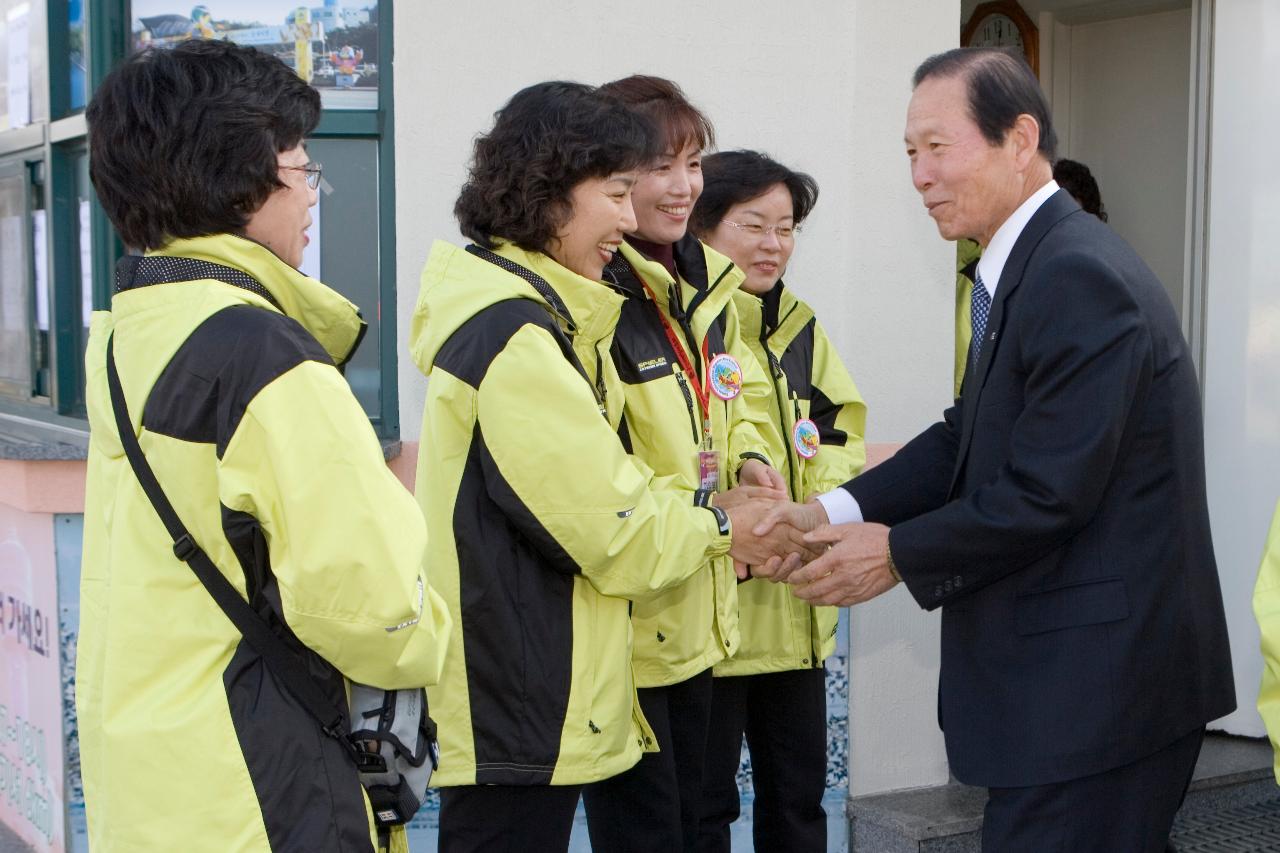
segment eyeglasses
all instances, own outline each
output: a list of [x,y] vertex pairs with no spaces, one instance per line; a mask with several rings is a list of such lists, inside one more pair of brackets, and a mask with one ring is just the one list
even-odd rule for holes
[[305,166],[280,166],[281,169],[300,171],[305,173],[305,180],[308,188],[314,190],[318,188],[321,177],[322,169],[320,164],[310,163]]
[[770,233],[776,234],[778,240],[785,240],[792,239],[800,230],[799,226],[777,224],[768,226],[752,223],[740,223],[725,219],[723,223],[731,226],[754,238],[762,237]]

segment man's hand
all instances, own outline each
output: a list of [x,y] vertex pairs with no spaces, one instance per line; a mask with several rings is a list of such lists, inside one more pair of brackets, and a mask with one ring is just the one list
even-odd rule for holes
[[740,485],[753,485],[769,488],[783,492],[783,499],[787,497],[787,485],[781,474],[776,470],[757,459],[749,458],[741,466],[738,473],[738,481]]
[[778,554],[761,564],[754,566],[752,575],[778,582],[786,580],[790,574],[801,567],[805,561],[819,556],[822,547],[806,542],[805,534],[827,524],[829,520],[824,507],[815,500],[805,504],[786,503],[776,505],[755,527],[753,533],[758,536],[784,535],[798,546],[788,554]]
[[890,572],[888,562],[888,527],[871,523],[851,523],[839,525],[825,525],[804,535],[804,539],[813,546],[829,548],[820,557],[789,574],[786,581],[793,586],[793,595],[815,605],[851,606],[874,598],[898,584]]
[[754,499],[725,509],[730,518],[732,527],[732,542],[729,554],[734,560],[736,574],[744,581],[753,575],[747,568],[763,565],[771,561],[781,562],[794,556],[799,562],[799,555],[807,553],[811,546],[803,541],[803,531],[786,524],[764,525],[763,520],[777,507],[785,505],[771,500]]

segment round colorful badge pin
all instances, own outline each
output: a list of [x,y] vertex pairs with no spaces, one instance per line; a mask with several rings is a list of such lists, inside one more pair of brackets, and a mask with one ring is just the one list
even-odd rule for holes
[[708,368],[709,384],[712,391],[719,399],[727,401],[735,398],[742,392],[743,377],[740,365],[732,356],[726,353],[716,355],[712,360]]
[[796,451],[802,458],[810,459],[817,455],[820,448],[820,435],[819,430],[815,422],[807,418],[802,418],[796,422],[793,432],[793,443]]

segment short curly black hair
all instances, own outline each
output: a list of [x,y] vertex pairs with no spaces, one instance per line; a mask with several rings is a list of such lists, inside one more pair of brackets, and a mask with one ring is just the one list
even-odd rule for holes
[[1098,185],[1088,166],[1080,162],[1061,157],[1053,166],[1053,179],[1071,194],[1086,212],[1093,214],[1106,223],[1109,218],[1101,198]]
[[453,209],[463,234],[483,247],[492,248],[496,239],[505,239],[529,251],[544,252],[571,214],[570,192],[582,181],[636,169],[651,162],[660,152],[661,138],[653,124],[617,99],[583,83],[552,81],[532,85],[516,93],[496,115],[493,129],[476,140],[469,174]]
[[818,188],[816,180],[807,174],[795,171],[770,158],[767,154],[748,150],[718,152],[707,156],[702,161],[704,188],[691,214],[690,228],[696,235],[703,236],[710,234],[734,205],[757,198],[779,184],[785,185],[792,199],[794,225],[799,226],[808,216],[817,202]]
[[278,154],[298,146],[318,123],[321,109],[319,94],[279,60],[257,50],[221,40],[189,40],[171,49],[152,48],[131,55],[105,77],[86,110],[92,183],[107,214],[127,247],[144,250],[155,249],[174,239],[241,231],[274,190],[284,186],[279,177]]

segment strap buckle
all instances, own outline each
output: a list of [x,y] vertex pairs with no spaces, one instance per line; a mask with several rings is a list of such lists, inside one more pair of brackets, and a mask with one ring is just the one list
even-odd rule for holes
[[173,545],[173,551],[176,557],[184,563],[189,561],[199,549],[191,537],[189,533],[184,533]]

